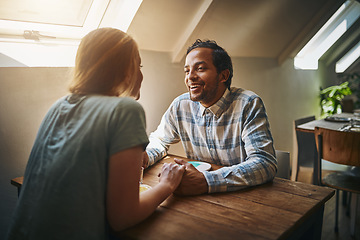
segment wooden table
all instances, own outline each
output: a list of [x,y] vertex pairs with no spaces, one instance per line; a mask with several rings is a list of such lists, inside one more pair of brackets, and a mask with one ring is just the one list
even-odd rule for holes
[[[217,239],[225,240],[244,239],[321,239],[322,224],[324,207],[325,202],[335,194],[333,189],[276,178],[272,182],[234,192],[210,194],[183,197],[173,195],[163,202],[151,216],[141,223],[117,234],[123,239],[142,239],[146,240],[171,239],[202,239],[206,240]],[[169,155],[153,166],[145,170],[143,182],[154,187],[158,182],[158,174],[164,162],[173,162],[173,158],[182,158],[174,155]],[[18,187],[22,185],[22,178],[12,179],[12,184]],[[214,170],[220,167],[212,165]]]
[[[147,240],[156,239],[219,239],[223,240],[230,239],[297,239],[321,239],[322,224],[324,205],[334,194],[334,190],[327,188],[276,178],[273,182],[239,191],[226,193],[207,194],[196,196],[183,197],[172,195],[145,221],[120,233],[121,238],[128,239],[142,239]],[[151,168],[145,170],[144,177],[144,183],[153,186],[159,181],[157,176],[160,171],[163,162],[173,162],[174,157],[181,158],[174,155],[170,155]],[[218,168],[214,164],[212,168]]]
[[[335,122],[327,121],[324,119],[319,119],[321,120],[317,120],[311,121],[307,123],[299,125],[298,126],[296,129],[297,131],[310,132],[314,132],[315,127],[319,127],[326,128],[330,129],[337,130],[344,126],[346,124],[348,124],[348,122]],[[354,117],[354,114],[350,113],[343,113],[339,114],[334,114],[333,116],[341,117],[350,118]]]

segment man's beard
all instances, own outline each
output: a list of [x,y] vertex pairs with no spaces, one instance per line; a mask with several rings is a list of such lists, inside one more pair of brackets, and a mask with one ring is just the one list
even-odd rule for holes
[[207,91],[203,88],[200,94],[193,95],[191,92],[189,90],[190,98],[192,101],[202,102],[209,102],[216,96],[219,85],[219,82],[217,81],[215,86],[209,91]]

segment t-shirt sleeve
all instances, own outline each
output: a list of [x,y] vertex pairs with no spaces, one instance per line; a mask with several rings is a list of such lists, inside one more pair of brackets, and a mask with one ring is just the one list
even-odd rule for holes
[[146,133],[146,124],[145,113],[142,107],[139,103],[132,99],[124,98],[116,107],[111,117],[111,121],[109,129],[110,135],[110,147],[109,151],[110,155],[112,155],[120,151],[136,146],[141,145],[144,150],[149,142],[148,137]]

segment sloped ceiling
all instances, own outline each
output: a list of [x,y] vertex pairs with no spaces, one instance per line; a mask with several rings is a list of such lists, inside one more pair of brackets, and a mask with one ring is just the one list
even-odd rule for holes
[[[183,61],[186,50],[197,38],[214,40],[227,50],[232,57],[255,58],[276,58],[280,64],[288,58],[293,58],[300,50],[346,0],[143,0],[127,31],[135,38],[141,50],[169,52],[174,63]],[[75,1],[67,0],[59,0],[49,3],[44,0],[36,0],[23,2],[19,0],[1,0],[0,5],[0,41],[8,41],[23,42],[25,37],[27,42],[44,44],[71,41],[77,42],[89,31],[98,27],[107,26],[118,27],[131,19],[130,8],[125,3],[134,3],[134,0],[79,0]],[[360,39],[359,23],[360,19],[322,58],[329,65],[336,61]],[[4,26],[2,20],[11,20],[14,24],[20,21],[42,23],[42,27],[52,23],[50,27],[44,28],[28,26],[24,29],[20,27]],[[24,30],[33,30],[41,40],[25,36]]]
[[276,58],[280,63],[289,57],[294,57],[301,48],[331,16],[344,1],[333,0],[215,0],[144,0],[130,26],[128,31],[138,42],[140,49],[171,52],[174,63],[182,61],[187,47],[198,38],[215,40],[234,57],[249,57]]

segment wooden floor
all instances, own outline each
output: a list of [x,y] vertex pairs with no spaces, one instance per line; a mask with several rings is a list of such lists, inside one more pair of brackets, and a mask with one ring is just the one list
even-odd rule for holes
[[[356,227],[355,233],[355,237],[351,237],[350,232],[350,217],[346,215],[347,207],[342,205],[342,191],[340,191],[339,200],[340,205],[339,206],[339,218],[338,222],[339,232],[335,233],[334,229],[335,223],[335,206],[336,198],[334,195],[325,205],[325,209],[323,221],[322,240],[360,240],[360,201],[358,201],[357,221],[358,225]],[[301,168],[300,166],[300,170],[298,176],[298,181],[306,183],[312,184],[312,170],[307,168]]]
[[360,240],[360,234],[359,207],[358,205],[357,219],[358,219],[355,233],[356,237],[355,238],[351,237],[350,232],[350,217],[346,215],[347,207],[342,205],[342,193],[340,190],[339,201],[339,232],[335,233],[334,229],[335,223],[335,205],[336,199],[334,195],[325,205],[325,208],[323,221],[322,240]]

